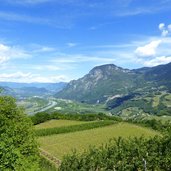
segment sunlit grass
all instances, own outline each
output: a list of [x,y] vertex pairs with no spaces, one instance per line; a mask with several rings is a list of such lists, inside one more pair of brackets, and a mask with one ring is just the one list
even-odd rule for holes
[[91,145],[92,146],[98,146],[102,144],[102,143],[106,143],[112,138],[116,138],[120,136],[123,137],[139,137],[143,135],[147,137],[151,136],[160,135],[159,133],[150,129],[139,126],[132,124],[124,123],[120,123],[118,124],[114,124],[114,125],[101,128],[98,128],[90,130],[86,130],[84,131],[65,134],[54,135],[50,136],[42,137],[38,138],[38,142],[40,143],[40,147],[53,155],[61,160],[64,155],[69,153],[74,149],[78,150],[80,152],[84,151],[86,149]]

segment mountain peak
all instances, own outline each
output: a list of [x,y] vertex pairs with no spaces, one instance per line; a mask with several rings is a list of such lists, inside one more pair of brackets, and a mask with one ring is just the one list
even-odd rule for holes
[[95,66],[90,72],[97,70],[111,70],[121,68],[113,64],[104,64],[106,65]]
[[89,73],[91,75],[100,75],[98,74],[106,75],[110,75],[114,73],[115,71],[115,73],[122,72],[130,72],[130,70],[128,69],[124,69],[113,64],[104,64],[106,65],[97,66],[92,69]]

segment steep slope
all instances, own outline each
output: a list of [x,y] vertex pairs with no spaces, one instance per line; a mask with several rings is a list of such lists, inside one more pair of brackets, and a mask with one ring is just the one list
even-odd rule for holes
[[81,78],[77,80],[71,81],[63,90],[56,94],[56,97],[61,98],[69,99],[89,103],[98,103],[105,102],[112,99],[119,97],[123,97],[130,94],[139,92],[143,94],[148,94],[151,90],[160,91],[159,87],[164,86],[166,91],[171,91],[171,63],[157,66],[155,67],[147,68],[143,68],[132,70],[124,69],[113,64],[110,64],[94,67],[88,74]]
[[145,72],[144,76],[145,80],[149,81],[153,81],[157,83],[160,87],[160,85],[165,85],[171,92],[171,63],[169,63],[165,65],[160,65],[152,68],[146,72]]
[[128,93],[128,92],[132,90],[132,88],[136,87],[138,83],[137,78],[140,79],[138,74],[127,69],[124,69],[113,64],[108,64],[106,65],[98,66],[94,68],[86,75],[84,77],[77,80],[71,81],[63,90],[58,93],[57,93],[56,97],[70,99],[84,102],[89,103],[103,102],[112,96],[121,96]]

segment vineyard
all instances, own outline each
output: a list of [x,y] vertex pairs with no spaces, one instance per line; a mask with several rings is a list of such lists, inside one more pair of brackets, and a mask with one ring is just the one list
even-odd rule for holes
[[[57,158],[62,159],[65,155],[70,154],[71,154],[73,150],[77,150],[80,154],[86,150],[91,146],[95,146],[98,147],[109,142],[110,139],[121,137],[127,138],[132,137],[140,137],[144,135],[144,136],[149,137],[153,137],[156,135],[160,136],[162,135],[158,132],[151,129],[140,126],[133,124],[121,122],[102,121],[92,122],[92,121],[85,124],[84,121],[81,125],[77,125],[67,126],[65,128],[70,129],[74,127],[81,128],[83,125],[84,129],[86,125],[96,126],[96,124],[98,124],[98,128],[93,127],[90,129],[80,130],[76,130],[65,133],[63,132],[57,134],[42,136],[38,137],[38,141],[40,145],[41,149],[45,150],[46,151],[50,154]],[[64,128],[63,124],[62,123],[66,122],[66,120],[57,120],[55,121],[62,125],[62,127],[56,127],[56,123],[54,128],[51,127],[50,129],[54,129],[59,130]],[[100,127],[99,128],[99,123],[103,123]],[[67,124],[70,122],[72,123],[73,121],[67,121]],[[110,124],[111,125],[104,125],[104,123]],[[38,130],[42,131],[42,128]],[[44,124],[46,125],[46,121]],[[79,122],[81,121],[76,121]]]

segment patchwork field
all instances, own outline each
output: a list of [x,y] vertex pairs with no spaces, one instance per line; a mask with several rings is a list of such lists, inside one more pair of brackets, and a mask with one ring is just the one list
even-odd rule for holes
[[[66,154],[70,153],[71,151],[75,149],[80,152],[84,151],[85,150],[90,146],[98,146],[104,143],[106,143],[112,138],[116,138],[120,136],[125,138],[130,137],[138,137],[143,135],[147,137],[151,136],[160,135],[159,133],[150,129],[139,126],[133,124],[123,123],[119,123],[117,124],[113,124],[113,125],[100,128],[97,128],[89,130],[85,130],[83,131],[64,134],[53,135],[49,136],[40,137],[39,136],[38,141],[40,145],[40,148],[46,151],[52,155],[60,159]],[[73,121],[69,121],[66,123],[70,122],[73,123]]]

